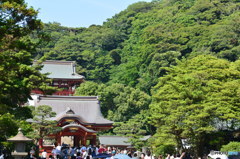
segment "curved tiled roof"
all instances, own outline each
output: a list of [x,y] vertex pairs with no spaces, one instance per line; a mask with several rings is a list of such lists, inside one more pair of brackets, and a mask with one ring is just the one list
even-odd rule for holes
[[[84,79],[84,76],[77,74],[75,70],[75,62],[73,61],[63,61],[47,60],[42,63],[43,67],[41,71],[40,72],[44,74],[47,73],[49,73],[48,78],[55,79],[70,79],[74,80]],[[38,63],[36,62],[38,61],[34,61],[34,64]]]
[[97,132],[91,129],[89,129],[81,125],[75,124],[69,124],[64,126],[63,125],[62,130],[63,130],[67,128],[75,127],[76,128],[80,128],[87,132],[94,133],[95,133]]
[[34,100],[34,106],[47,105],[51,106],[53,111],[57,113],[56,117],[50,119],[59,121],[61,119],[65,117],[74,117],[80,119],[82,123],[90,125],[112,125],[113,123],[114,122],[108,120],[103,117],[100,108],[100,104],[98,98],[95,96],[88,97],[80,96],[52,96],[34,95],[38,97],[32,98],[36,100]]
[[119,136],[99,136],[100,145],[101,144],[105,145],[118,146],[131,146],[131,142],[130,144],[129,139],[131,137]]

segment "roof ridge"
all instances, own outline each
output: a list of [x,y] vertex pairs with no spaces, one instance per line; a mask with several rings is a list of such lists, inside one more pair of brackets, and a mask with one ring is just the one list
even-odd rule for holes
[[131,137],[125,136],[117,136],[105,135],[101,135],[98,137],[118,137],[129,138]]
[[97,100],[98,102],[98,96],[65,96],[51,95],[39,95],[40,96],[37,98],[41,99],[46,99],[44,100],[48,99],[52,99],[65,100],[71,99],[78,100],[76,99],[83,100],[95,100],[93,101]]
[[[55,60],[48,60],[44,61],[40,64],[73,64],[74,62],[74,64],[77,62],[73,61],[69,61]],[[36,60],[32,63],[36,63],[38,61]]]

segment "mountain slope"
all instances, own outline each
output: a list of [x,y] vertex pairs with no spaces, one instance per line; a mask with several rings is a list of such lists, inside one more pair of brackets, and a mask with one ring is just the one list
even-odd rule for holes
[[52,35],[51,45],[42,46],[39,50],[42,50],[41,55],[48,55],[48,59],[69,60],[77,61],[79,66],[78,71],[86,76],[86,80],[93,80],[97,82],[110,83],[120,83],[134,87],[139,88],[144,91],[150,93],[150,88],[157,83],[158,78],[165,74],[165,67],[176,64],[176,59],[192,57],[201,54],[210,54],[233,61],[239,58],[239,36],[240,18],[239,14],[240,0],[177,0],[162,0],[164,1],[141,2],[131,5],[125,10],[109,19],[101,26],[97,26],[93,25],[88,28],[69,28],[63,27],[58,24],[46,24],[45,31]]

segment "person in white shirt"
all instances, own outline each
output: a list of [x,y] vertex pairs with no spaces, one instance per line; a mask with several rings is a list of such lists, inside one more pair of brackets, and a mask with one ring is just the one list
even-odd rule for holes
[[82,151],[82,158],[85,159],[86,159],[88,155],[87,151],[83,150]]
[[56,150],[57,152],[61,152],[61,148],[62,148],[60,144],[58,144],[58,147],[57,145]]
[[147,152],[147,155],[143,158],[146,159],[154,159],[154,157],[150,155],[152,154],[149,152]]
[[42,153],[42,159],[46,159],[47,157],[47,153],[45,149]]

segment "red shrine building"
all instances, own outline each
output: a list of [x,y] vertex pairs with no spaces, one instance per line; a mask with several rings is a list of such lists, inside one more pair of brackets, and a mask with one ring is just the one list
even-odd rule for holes
[[[76,74],[74,62],[70,61],[47,61],[43,63],[42,73],[47,73],[49,70],[49,78],[53,79],[52,85],[56,87],[63,88],[63,91],[58,92],[53,95],[42,95],[42,92],[37,90],[32,91],[32,100],[29,100],[29,105],[36,107],[42,105],[48,105],[52,107],[52,111],[58,114],[53,118],[47,120],[54,120],[61,129],[58,133],[50,135],[44,139],[40,139],[39,145],[40,147],[48,150],[52,149],[54,145],[62,144],[63,142],[72,146],[88,145],[89,144],[94,145],[97,141],[97,132],[107,130],[112,128],[113,122],[103,118],[100,108],[100,103],[97,96],[71,96],[74,92],[75,88],[83,82],[84,77],[80,75]],[[31,119],[27,121],[31,122]]]
[[[76,65],[74,61],[62,61],[48,60],[42,63],[43,67],[41,71],[39,71],[43,74],[49,73],[48,78],[52,79],[52,83],[49,83],[50,86],[53,86],[58,88],[61,89],[53,94],[56,95],[60,95],[65,96],[73,95],[76,87],[80,85],[84,80],[85,77],[76,73]],[[39,90],[33,90],[32,93],[39,94],[43,94],[43,92]],[[33,63],[36,64],[36,61]]]

